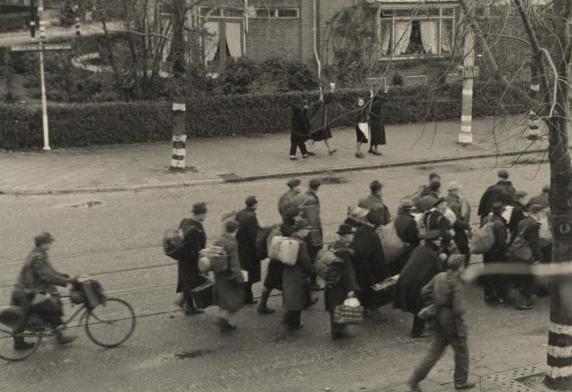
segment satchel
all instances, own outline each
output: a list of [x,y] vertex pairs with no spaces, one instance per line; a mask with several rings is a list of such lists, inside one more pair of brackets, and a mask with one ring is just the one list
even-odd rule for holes
[[533,252],[529,243],[523,236],[525,229],[523,229],[517,236],[512,243],[508,248],[507,252],[507,256],[509,259],[524,262],[533,262],[534,260]]
[[292,266],[296,264],[300,245],[298,241],[287,237],[279,236],[272,237],[269,255],[270,259],[278,260],[283,263],[287,265]]
[[489,222],[480,228],[474,231],[470,241],[470,250],[472,254],[482,254],[488,252],[493,246],[496,241],[494,231],[495,222]]
[[351,324],[359,324],[363,322],[363,318],[364,308],[360,304],[357,298],[347,298],[342,305],[335,306],[334,315],[334,322],[338,324],[348,325]]

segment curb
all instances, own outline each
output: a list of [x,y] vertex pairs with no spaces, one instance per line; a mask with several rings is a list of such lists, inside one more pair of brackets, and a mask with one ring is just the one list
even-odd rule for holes
[[362,165],[344,166],[334,167],[326,169],[314,169],[281,173],[273,173],[224,179],[222,178],[216,178],[156,184],[91,187],[64,189],[0,190],[0,195],[47,195],[64,194],[97,193],[159,189],[189,187],[205,185],[213,185],[229,183],[241,183],[262,180],[283,178],[297,176],[304,176],[328,173],[338,173],[362,170],[374,170],[386,168],[411,166],[459,161],[503,157],[518,156],[543,153],[548,152],[548,149],[537,149],[535,150],[501,153],[489,153],[466,156],[445,157],[430,159],[423,159],[411,161],[401,161],[375,164],[366,166]]

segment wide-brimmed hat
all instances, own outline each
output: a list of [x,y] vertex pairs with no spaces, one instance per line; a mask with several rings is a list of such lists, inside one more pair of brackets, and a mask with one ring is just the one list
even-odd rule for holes
[[348,224],[344,224],[340,225],[338,230],[337,233],[339,235],[354,234],[356,231],[356,229],[352,226]]

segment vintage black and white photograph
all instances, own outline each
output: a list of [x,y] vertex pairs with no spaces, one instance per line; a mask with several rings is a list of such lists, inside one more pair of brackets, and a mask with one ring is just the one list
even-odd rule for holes
[[572,172],[569,115],[572,92],[572,0],[0,0],[0,392],[78,391],[83,392],[523,392],[572,391]]

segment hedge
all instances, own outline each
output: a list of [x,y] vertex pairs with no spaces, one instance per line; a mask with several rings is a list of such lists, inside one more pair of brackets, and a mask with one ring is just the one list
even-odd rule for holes
[[[115,103],[73,104],[49,104],[50,136],[51,144],[55,147],[72,147],[96,144],[107,144],[164,141],[170,140],[173,121],[169,104],[153,102],[119,102]],[[186,125],[189,137],[244,136],[285,131],[289,129],[291,118],[291,105],[300,101],[302,97],[312,100],[319,98],[317,93],[294,92],[270,95],[201,96],[187,100]],[[393,124],[454,119],[460,117],[462,85],[445,85],[437,91],[426,87],[408,88],[395,88],[384,96],[383,117],[387,124]],[[41,109],[39,105],[16,105],[0,104],[0,149],[17,149],[38,148],[42,146]],[[493,84],[476,83],[473,116],[522,113],[525,109],[512,93],[504,95],[501,105],[499,101],[504,90]],[[353,126],[354,117],[352,111],[355,107],[358,96],[367,97],[367,90],[341,90],[336,93],[329,119],[333,121],[333,126]]]

